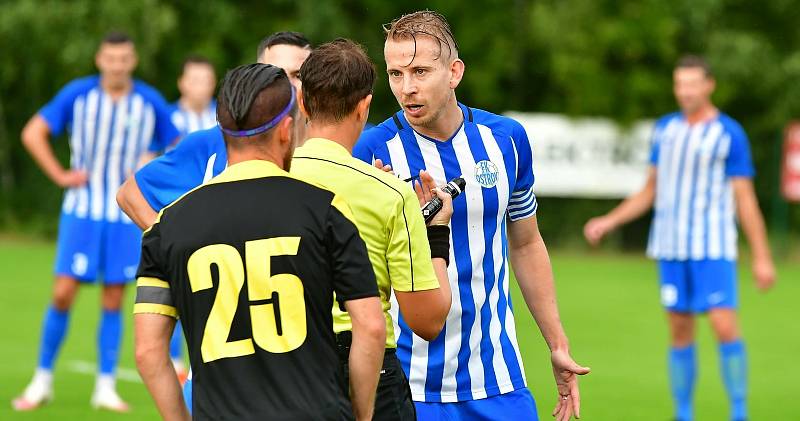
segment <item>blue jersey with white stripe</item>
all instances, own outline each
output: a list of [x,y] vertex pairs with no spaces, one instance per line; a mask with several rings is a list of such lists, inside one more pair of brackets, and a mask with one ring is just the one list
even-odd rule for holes
[[451,283],[453,302],[443,331],[434,341],[428,342],[416,336],[405,323],[394,300],[392,309],[398,346],[397,354],[408,375],[414,401],[449,402],[479,399],[524,388],[526,383],[511,306],[506,222],[533,216],[538,208],[532,187],[534,182],[531,146],[523,127],[512,119],[459,104],[464,116],[464,123],[448,141],[434,141],[414,131],[405,119],[401,111],[377,126],[364,132],[354,150],[354,156],[368,162],[380,159],[391,166],[398,177],[407,178],[417,175],[421,169],[427,170],[440,185],[458,176],[465,178],[467,188],[453,204],[454,211],[451,221],[451,253],[448,274]]
[[200,112],[188,109],[182,106],[179,101],[172,104],[172,111],[171,118],[174,125],[181,133],[182,136],[201,130],[209,129],[217,125],[216,116],[216,101],[212,100],[205,109]]
[[153,209],[160,210],[189,191],[221,173],[227,167],[227,151],[222,133],[217,125],[211,129],[201,130],[188,135],[178,143],[176,147],[157,159],[153,160],[136,172],[135,177],[138,186],[143,196]]
[[692,260],[715,259],[735,260],[737,256],[737,243],[736,216],[731,177],[754,177],[754,172],[747,135],[742,128],[734,119],[722,113],[710,120],[689,125],[682,113],[672,113],[658,120],[655,126],[652,143],[651,164],[657,168],[656,196],[654,207],[654,217],[648,245],[648,256],[663,260]]
[[95,75],[75,80],[66,85],[54,98],[39,111],[39,115],[44,118],[53,136],[58,136],[66,130],[69,134],[71,155],[70,164],[71,169],[87,171],[88,181],[84,186],[68,188],[63,202],[62,213],[84,219],[102,221],[131,223],[130,219],[120,210],[116,202],[116,193],[123,181],[135,170],[140,158],[144,152],[163,150],[165,146],[178,137],[179,133],[171,123],[168,105],[155,89],[140,81],[134,79],[132,89],[128,94],[115,100],[105,93],[100,84],[100,77]]

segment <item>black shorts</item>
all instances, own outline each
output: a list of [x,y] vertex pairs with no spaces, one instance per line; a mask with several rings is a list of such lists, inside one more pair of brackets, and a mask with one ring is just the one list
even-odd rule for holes
[[[386,348],[376,395],[375,411],[373,421],[416,421],[416,413],[408,381],[393,348]],[[344,332],[337,335],[337,341],[340,363],[340,385],[345,395],[349,397],[349,353],[351,338],[351,332]]]

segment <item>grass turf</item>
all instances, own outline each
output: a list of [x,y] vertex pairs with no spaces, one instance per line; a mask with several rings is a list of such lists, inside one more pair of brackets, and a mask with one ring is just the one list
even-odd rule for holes
[[[570,337],[572,352],[578,362],[592,367],[593,373],[581,379],[582,420],[669,420],[672,416],[666,369],[667,336],[665,319],[659,304],[654,265],[639,255],[590,255],[553,252],[553,259],[563,323]],[[96,354],[95,335],[99,313],[99,288],[84,288],[76,301],[68,335],[56,366],[55,388],[56,398],[51,405],[32,413],[15,413],[10,410],[10,400],[20,392],[30,378],[36,361],[41,321],[49,299],[54,248],[52,243],[0,238],[0,265],[2,269],[0,307],[4,336],[0,354],[0,420],[79,419],[83,420],[158,419],[158,414],[143,385],[135,381],[130,316],[133,294],[128,294],[125,307],[126,321],[120,361],[123,376],[134,380],[119,380],[119,392],[133,407],[132,413],[124,415],[92,410],[88,404],[94,381],[91,371]],[[797,380],[800,370],[793,362],[800,353],[800,336],[796,324],[800,316],[795,301],[800,295],[800,265],[784,264],[779,267],[779,284],[769,295],[756,292],[746,265],[740,265],[741,325],[748,348],[749,361],[751,420],[800,419]],[[537,400],[541,419],[547,419],[555,401],[555,391],[546,347],[517,289],[513,288],[518,335],[529,385]],[[728,417],[726,396],[719,375],[716,345],[706,320],[700,317],[698,327],[699,377],[696,389],[697,420],[724,420]]]

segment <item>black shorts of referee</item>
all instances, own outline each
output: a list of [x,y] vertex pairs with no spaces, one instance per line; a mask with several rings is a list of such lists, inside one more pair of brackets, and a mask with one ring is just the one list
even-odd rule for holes
[[[406,376],[396,355],[396,348],[386,348],[375,400],[374,421],[416,421],[416,411],[412,400],[410,387]],[[336,339],[340,365],[340,385],[345,395],[349,397],[349,356],[352,339],[352,332],[346,331],[336,335]]]

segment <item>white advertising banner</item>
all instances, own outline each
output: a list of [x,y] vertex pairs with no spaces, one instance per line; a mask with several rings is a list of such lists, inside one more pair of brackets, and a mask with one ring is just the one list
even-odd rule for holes
[[509,112],[504,114],[520,122],[532,141],[534,161],[535,189],[536,196],[603,198],[624,198],[644,186],[650,154],[650,137],[654,121],[640,121],[625,129],[610,119],[594,118],[572,118],[554,114]]

